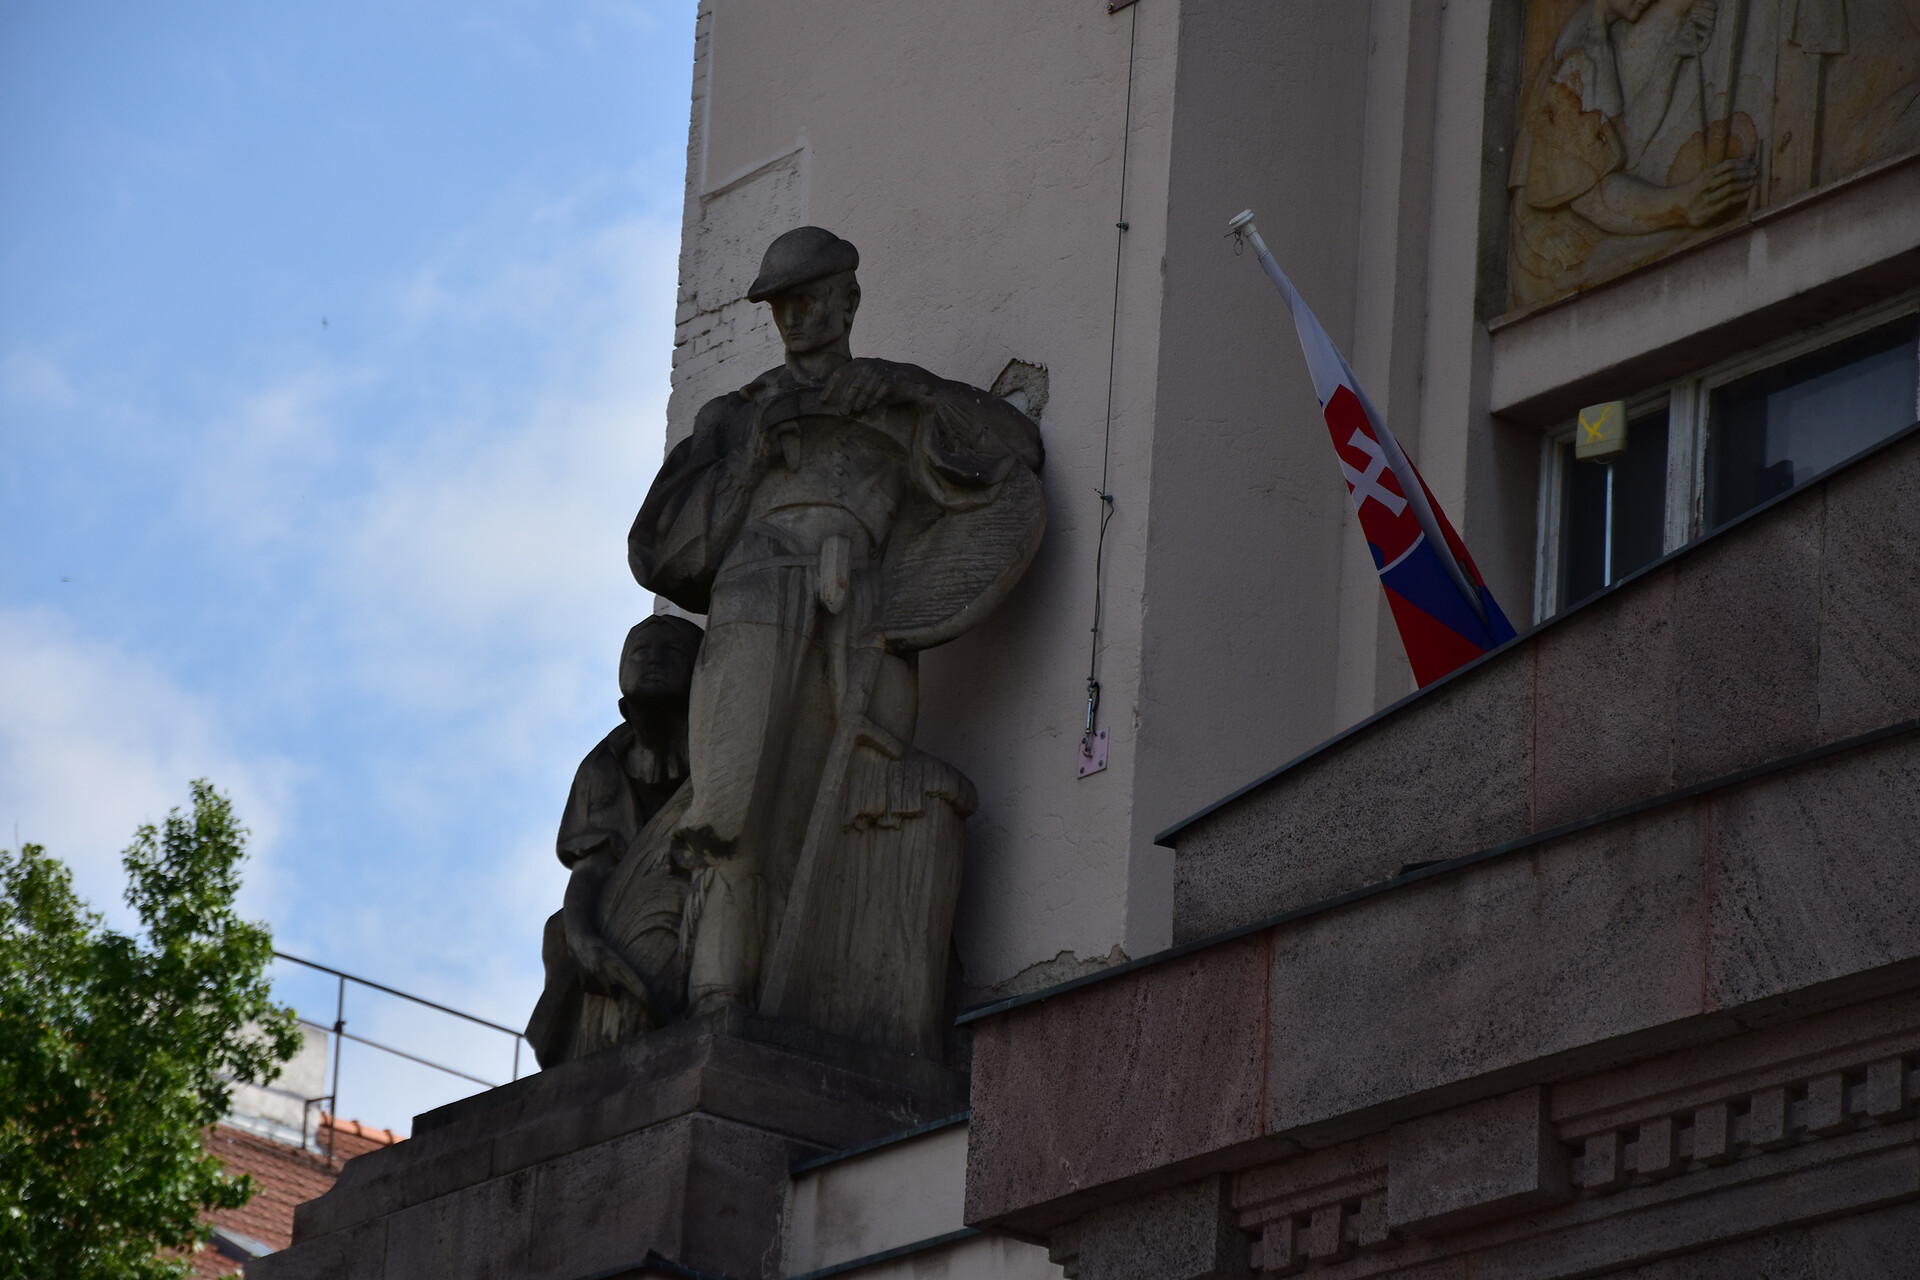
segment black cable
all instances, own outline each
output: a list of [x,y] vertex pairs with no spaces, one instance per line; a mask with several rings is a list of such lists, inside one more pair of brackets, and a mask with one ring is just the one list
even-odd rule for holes
[[1123,124],[1118,208],[1116,222],[1116,244],[1101,482],[1098,493],[1102,506],[1096,544],[1095,589],[1091,632],[1086,714],[1082,745],[1083,755],[1091,749],[1101,688],[1097,676],[1100,631],[1102,626],[1104,542],[1109,522],[1114,514],[1114,501],[1109,486],[1114,388],[1117,364],[1117,333],[1124,240],[1130,226],[1125,217],[1126,184],[1130,135],[1131,101],[1134,78],[1138,9],[1135,5],[1130,16],[1128,73]]

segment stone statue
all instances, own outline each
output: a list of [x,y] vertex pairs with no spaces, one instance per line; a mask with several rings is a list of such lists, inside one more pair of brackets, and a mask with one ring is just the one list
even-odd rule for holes
[[542,947],[548,980],[526,1033],[543,1068],[613,1044],[675,1018],[684,1004],[681,923],[690,876],[673,858],[671,830],[684,809],[682,785],[688,775],[688,697],[702,629],[687,620],[661,614],[632,627],[623,645],[619,673],[621,722],[579,765],[559,829],[557,856],[572,871],[562,909],[548,920]]
[[1003,399],[908,364],[851,357],[849,332],[861,298],[855,246],[821,228],[801,227],[774,240],[747,297],[768,303],[785,348],[785,363],[702,408],[689,438],[672,448],[632,527],[628,558],[639,583],[708,622],[689,693],[689,780],[672,842],[692,871],[684,918],[687,1009],[694,1015],[733,1007],[903,1052],[938,1056],[952,916],[974,788],[956,769],[912,747],[917,711],[917,652],[959,636],[995,608],[1022,575],[1045,529],[1039,428]]

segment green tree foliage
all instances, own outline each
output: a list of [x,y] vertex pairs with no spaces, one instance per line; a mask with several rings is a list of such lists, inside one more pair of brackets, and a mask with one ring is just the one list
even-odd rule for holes
[[68,868],[36,845],[0,852],[0,1276],[92,1280],[144,1280],[185,1274],[185,1253],[204,1239],[203,1210],[243,1206],[255,1190],[249,1178],[230,1178],[202,1146],[203,1131],[227,1112],[230,1082],[266,1083],[294,1053],[300,1043],[291,1012],[273,1004],[264,970],[272,955],[269,930],[235,915],[245,835],[225,798],[203,780],[192,784],[192,814],[173,810],[159,829],[144,825],[124,854],[128,902],[143,924],[138,938],[113,931],[74,894]]

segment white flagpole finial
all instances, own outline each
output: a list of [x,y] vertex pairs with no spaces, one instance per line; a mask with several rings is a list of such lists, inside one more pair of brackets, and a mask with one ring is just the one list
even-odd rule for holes
[[1248,208],[1230,220],[1228,234],[1241,237],[1250,242],[1258,258],[1270,258],[1270,253],[1254,223],[1254,212]]

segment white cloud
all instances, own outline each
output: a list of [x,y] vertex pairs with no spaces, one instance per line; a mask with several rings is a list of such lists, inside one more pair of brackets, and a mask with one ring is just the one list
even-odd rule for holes
[[206,776],[229,795],[252,837],[244,905],[256,913],[271,896],[272,853],[291,775],[286,761],[271,756],[242,759],[220,738],[216,711],[181,689],[148,660],[78,634],[70,622],[50,609],[0,610],[0,807],[7,847],[38,842],[73,868],[78,891],[123,929],[132,923],[120,900],[124,882],[119,857],[140,824],[159,822],[169,810],[189,804],[188,782]]
[[184,444],[172,463],[178,478],[177,503],[192,519],[217,527],[219,539],[240,560],[251,560],[256,569],[265,567],[262,550],[298,551],[301,542],[310,542],[315,506],[307,500],[327,485],[329,472],[339,460],[343,448],[341,414],[350,394],[372,381],[369,373],[314,363],[237,396],[237,402]]
[[75,403],[75,395],[66,371],[60,362],[44,351],[31,348],[16,348],[0,359],[0,394],[13,401],[32,407],[65,410]]
[[455,649],[498,651],[503,643],[564,644],[580,631],[580,608],[615,597],[621,615],[647,603],[624,569],[624,534],[660,456],[677,248],[674,230],[640,218],[580,229],[570,199],[531,210],[517,229],[473,228],[459,235],[392,293],[393,333],[381,343],[382,367],[315,360],[236,397],[231,409],[202,434],[182,477],[181,509],[256,564],[274,563],[299,576],[312,573],[330,616],[367,629],[358,640],[384,664],[408,648],[440,665]]
[[[288,918],[290,947],[510,1026],[523,1025],[540,986],[540,925],[558,907],[566,876],[552,853],[553,828],[575,763],[613,721],[617,648],[626,628],[651,609],[623,562],[626,529],[660,458],[677,242],[664,228],[635,220],[577,235],[554,226],[534,244],[503,245],[472,232],[415,277],[402,298],[400,361],[457,333],[524,334],[528,366],[505,372],[467,365],[387,436],[368,443],[358,483],[289,535],[274,554],[299,560],[294,575],[313,584],[304,626],[276,660],[283,689],[301,680],[407,711],[420,737],[408,755],[386,760],[364,804],[382,819],[371,839],[397,852],[405,870],[344,860],[327,875],[345,909]],[[362,992],[358,1032],[489,1078],[504,1079],[512,1060],[505,1038]],[[462,1082],[350,1045],[343,1066],[343,1107],[370,1122],[404,1129],[413,1114],[469,1091]],[[527,806],[504,829],[482,830],[471,815],[489,779],[528,789]],[[280,487],[272,472],[298,462],[300,451],[252,453],[229,482],[260,494]],[[322,383],[312,381],[309,397],[256,395],[254,405],[325,405]],[[351,394],[322,417],[348,414]]]
[[[405,438],[373,461],[374,476],[331,558],[324,593],[342,601],[358,630],[355,648],[373,663],[360,674],[387,696],[438,710],[470,703],[482,682],[492,686],[495,741],[515,742],[523,712],[549,720],[558,705],[577,705],[580,680],[609,684],[620,637],[651,603],[624,568],[624,534],[659,458],[671,335],[664,299],[672,296],[675,244],[659,227],[635,221],[581,237],[550,254],[503,259],[470,242],[461,256],[487,259],[493,269],[475,272],[471,262],[441,263],[429,305],[413,290],[412,323],[463,325],[488,314],[536,342],[532,385],[500,385],[484,372],[409,423]],[[497,687],[502,661],[512,664],[516,687]]]
[[[219,621],[185,620],[174,640],[211,668],[186,683],[47,608],[0,613],[0,822],[67,859],[96,906],[115,906],[122,883],[117,859],[136,827],[187,801],[186,781],[206,775],[230,792],[256,837],[246,896],[286,949],[511,1025],[523,1025],[540,985],[539,927],[559,903],[565,877],[552,852],[553,829],[575,764],[613,722],[620,637],[652,604],[624,567],[624,535],[661,455],[678,231],[640,218],[595,221],[561,200],[462,233],[386,295],[387,312],[363,318],[370,340],[315,350],[232,387],[205,417],[136,424],[142,485],[170,496],[156,520],[220,605]],[[496,1080],[510,1069],[506,1039],[363,993],[348,1000],[355,1031]],[[468,1091],[460,1082],[349,1046],[341,1096],[349,1115],[404,1130],[412,1114]],[[317,1020],[332,1020],[332,987],[284,980],[279,990]],[[54,387],[51,376],[16,361],[22,386]]]
[[[106,907],[119,898],[118,856],[136,825],[186,801],[186,780],[204,774],[232,792],[261,855],[248,882],[285,949],[517,1025],[540,986],[539,929],[566,879],[552,852],[553,828],[576,762],[614,721],[619,638],[651,605],[623,565],[624,534],[660,456],[675,284],[691,9],[594,0],[561,19],[512,0],[411,16],[389,34],[445,53],[432,78],[395,84],[376,139],[363,112],[331,108],[302,57],[305,18],[206,45],[181,88],[216,84],[215,104],[254,106],[158,120],[109,94],[80,104],[113,124],[107,178],[132,238],[88,224],[58,238],[46,299],[0,347],[0,428],[22,446],[0,454],[21,540],[0,623],[0,842],[19,831],[78,864],[87,894]],[[526,107],[484,153],[449,154],[445,173],[400,172],[450,126],[497,105],[504,84]],[[341,162],[291,196],[261,187],[258,167],[220,163],[285,135]],[[427,1102],[396,1069],[376,1090],[364,1065],[344,1089],[349,1111],[396,1126]],[[366,1003],[359,1027],[458,1064],[467,1042]],[[331,1019],[330,989],[284,991]],[[217,221],[172,216],[207,206]]]

